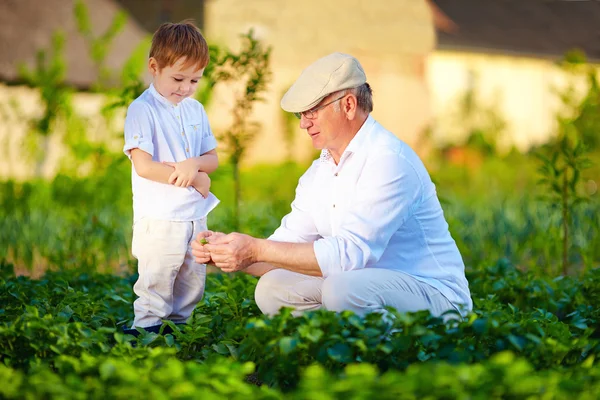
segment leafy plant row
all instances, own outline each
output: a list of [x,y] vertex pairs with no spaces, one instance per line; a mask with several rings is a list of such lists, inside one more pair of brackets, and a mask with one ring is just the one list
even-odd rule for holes
[[455,365],[444,362],[414,364],[404,372],[390,371],[380,374],[375,366],[368,364],[351,364],[339,373],[331,373],[320,365],[312,365],[303,370],[296,389],[288,393],[249,382],[247,376],[253,372],[255,365],[223,359],[204,364],[176,359],[173,349],[150,349],[144,359],[127,360],[112,356],[93,356],[85,354],[78,358],[64,355],[57,358],[52,368],[45,364],[36,365],[28,374],[0,364],[0,397],[8,399],[27,398],[100,399],[108,398],[121,399],[137,398],[141,396],[159,399],[248,399],[344,399],[348,398],[409,399],[431,398],[454,399],[564,399],[596,399],[600,394],[600,367],[592,365],[591,359],[579,367],[566,370],[536,371],[527,360],[517,357],[512,352],[502,352],[481,363]]
[[545,279],[520,271],[506,261],[502,260],[485,270],[470,276],[476,311],[463,320],[434,318],[427,313],[399,314],[392,310],[384,314],[372,314],[362,318],[348,312],[338,314],[320,310],[293,318],[288,309],[271,318],[261,316],[253,300],[255,278],[245,275],[209,274],[206,295],[187,325],[173,326],[173,334],[142,334],[137,339],[121,333],[121,328],[129,324],[131,313],[133,277],[67,272],[49,273],[39,280],[13,276],[8,265],[3,265],[0,284],[0,301],[4,306],[0,314],[0,363],[25,373],[42,364],[54,365],[60,357],[115,357],[127,360],[147,357],[149,350],[158,347],[172,348],[178,360],[210,363],[216,359],[225,358],[256,364],[255,380],[287,391],[297,386],[303,369],[315,363],[334,374],[341,373],[348,364],[370,363],[382,371],[405,369],[423,362],[444,361],[454,364],[478,364],[501,352],[510,351],[525,359],[535,370],[550,370],[568,367],[577,368],[594,360],[600,352],[597,300],[600,286],[600,272],[591,271],[581,279]]

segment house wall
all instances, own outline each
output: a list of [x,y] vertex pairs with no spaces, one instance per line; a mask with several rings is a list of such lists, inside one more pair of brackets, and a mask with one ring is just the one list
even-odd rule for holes
[[[425,78],[425,59],[435,46],[435,34],[430,11],[425,0],[397,0],[393,2],[368,2],[364,0],[328,1],[306,0],[301,2],[288,0],[206,0],[204,4],[205,23],[203,31],[209,42],[238,49],[241,42],[239,36],[253,27],[257,36],[265,45],[273,47],[271,62],[273,78],[264,102],[256,104],[253,119],[261,123],[263,127],[248,152],[245,164],[276,163],[286,160],[288,153],[285,138],[284,115],[278,104],[282,95],[300,74],[303,69],[318,58],[335,51],[350,53],[358,58],[363,66],[374,92],[374,117],[387,128],[412,145],[429,122],[429,96]],[[0,178],[12,177],[26,179],[35,175],[30,158],[23,156],[32,145],[26,139],[31,133],[29,121],[41,114],[42,110],[36,91],[22,87],[9,87],[0,85],[0,105],[5,123],[0,124]],[[104,101],[101,96],[83,93],[77,94],[74,103],[76,110],[88,119],[90,133],[100,140],[116,142],[122,120],[115,119],[115,129],[107,133],[99,113]],[[217,87],[215,95],[207,110],[214,131],[218,134],[226,129],[231,120],[232,88],[221,85]],[[65,153],[60,144],[60,135],[53,135],[49,141],[42,175],[49,177],[54,175]],[[311,142],[296,124],[291,152],[294,160],[304,162],[316,156]],[[11,107],[11,103],[20,104],[18,113]],[[120,143],[113,143],[113,148],[118,150]],[[221,145],[221,155],[225,154]]]
[[[455,117],[459,106],[458,99],[471,86],[484,107],[493,107],[507,122],[505,136],[500,139],[502,145],[507,146],[514,144],[519,150],[525,150],[534,145],[545,141],[556,132],[556,112],[561,109],[560,102],[555,92],[556,88],[564,87],[574,79],[565,73],[551,60],[524,57],[445,51],[437,50],[427,59],[427,83],[430,89],[431,99],[433,134],[439,140],[461,140],[460,133],[464,131]],[[584,81],[578,80],[576,84],[580,90],[584,86]]]
[[[238,49],[240,44],[239,35],[253,28],[257,37],[273,49],[271,61],[274,74],[265,102],[257,105],[254,118],[263,124],[263,130],[248,153],[248,163],[280,161],[286,157],[283,142],[284,130],[279,102],[283,94],[308,65],[319,58],[335,51],[345,52],[356,56],[362,64],[374,92],[374,117],[387,128],[410,143],[414,143],[429,120],[429,100],[425,77],[425,59],[435,46],[435,34],[430,10],[425,0],[397,0],[393,2],[376,2],[361,0],[298,1],[284,0],[206,0],[205,5],[205,20],[204,33],[210,42]],[[208,111],[213,127],[216,131],[224,129],[230,121],[229,116],[231,104],[228,88],[222,88]],[[296,159],[304,159],[314,154],[306,134],[298,128],[295,134],[294,151]]]
[[[66,160],[66,150],[63,144],[63,137],[66,127],[59,123],[48,137],[46,145],[40,135],[33,128],[34,122],[42,116],[43,106],[40,101],[39,94],[37,90],[23,86],[8,86],[0,83],[0,143],[0,179],[7,179],[26,180],[37,176],[51,178],[56,174],[62,162]],[[118,113],[113,120],[107,121],[101,116],[100,111],[105,104],[106,99],[102,95],[87,93],[75,93],[71,103],[75,113],[85,121],[85,133],[90,140],[106,144],[114,151],[119,151],[122,147],[122,128],[124,115]],[[40,170],[36,171],[37,163],[40,162]]]

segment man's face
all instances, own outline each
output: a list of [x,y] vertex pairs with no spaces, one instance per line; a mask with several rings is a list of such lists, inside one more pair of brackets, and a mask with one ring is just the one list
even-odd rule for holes
[[[315,118],[311,119],[306,118],[303,113],[300,122],[300,128],[306,130],[312,141],[314,148],[319,149],[337,149],[341,143],[338,143],[341,137],[340,130],[343,120],[343,114],[339,108],[338,100],[318,110]],[[335,99],[332,95],[326,97],[314,108],[318,108],[320,105],[325,104]]]
[[185,66],[186,57],[182,57],[175,62],[172,66],[167,66],[160,69],[155,59],[151,58],[149,61],[149,69],[154,78],[154,85],[157,91],[170,102],[173,104],[178,104],[184,99],[193,95],[197,88],[198,82],[204,73],[204,68],[198,69],[196,65]]

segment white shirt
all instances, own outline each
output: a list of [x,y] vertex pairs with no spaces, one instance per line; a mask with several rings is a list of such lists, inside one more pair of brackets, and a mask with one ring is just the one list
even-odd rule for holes
[[[153,84],[129,105],[126,115],[124,133],[125,138],[124,153],[131,159],[130,149],[138,148],[151,155],[154,162],[180,162],[192,157],[196,157],[216,148],[216,140],[212,133],[204,107],[196,99],[187,98],[175,106],[157,92]],[[132,165],[132,183],[134,222],[145,217],[162,220],[179,221],[191,221],[203,218],[220,202],[211,192],[206,199],[192,187],[183,188],[153,181],[140,177]]]
[[327,150],[322,151],[320,159],[316,160],[300,179],[290,213],[283,218],[281,225],[269,239],[275,241],[298,242],[314,242],[314,251],[323,277],[361,268],[379,268],[403,271],[436,288],[454,305],[463,305],[468,312],[472,309],[472,302],[464,270],[464,263],[455,242],[451,236],[434,186],[423,163],[412,149],[369,116],[342,155],[337,166]]

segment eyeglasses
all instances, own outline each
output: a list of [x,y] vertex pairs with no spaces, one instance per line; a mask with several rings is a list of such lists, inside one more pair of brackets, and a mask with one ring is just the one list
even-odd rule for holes
[[340,97],[325,104],[319,106],[315,108],[302,112],[297,112],[293,114],[300,120],[303,114],[305,118],[310,119],[315,119],[317,116],[317,111],[341,99],[346,96],[344,95]]

